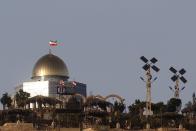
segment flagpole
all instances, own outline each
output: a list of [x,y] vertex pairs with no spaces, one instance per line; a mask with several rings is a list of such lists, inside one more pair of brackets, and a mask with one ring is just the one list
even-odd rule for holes
[[49,50],[49,54],[52,54],[52,51],[50,47]]
[[52,52],[50,44],[51,40],[49,42],[49,54],[52,54]]
[[52,47],[56,47],[58,44],[57,40],[55,41],[50,40],[49,43],[49,54],[52,54]]

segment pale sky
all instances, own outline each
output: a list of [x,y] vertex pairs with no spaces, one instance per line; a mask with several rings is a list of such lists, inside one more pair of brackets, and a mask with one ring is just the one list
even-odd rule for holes
[[53,53],[63,59],[67,65],[70,73],[70,78],[83,83],[87,84],[88,93],[92,91],[94,95],[99,94],[105,96],[111,94],[117,94],[125,98],[128,105],[134,102],[135,99],[145,100],[146,94],[145,84],[138,78],[145,75],[142,67],[144,64],[139,58],[143,55],[149,58],[155,57],[159,60],[157,65],[162,70],[158,73],[153,74],[159,78],[152,86],[152,102],[162,101],[166,102],[174,95],[167,87],[175,84],[169,78],[173,75],[169,70],[170,65],[178,69],[185,68],[188,72],[184,75],[188,81],[185,89],[180,96],[183,100],[183,104],[187,103],[192,98],[192,94],[195,90],[196,80],[194,80],[196,73],[196,64],[195,60],[196,48],[196,19],[195,15],[196,9],[196,1],[166,0],[161,1],[153,0],[135,0],[131,1],[125,0],[99,0],[95,1],[89,0],[71,0],[67,1],[59,0],[32,0],[34,1],[20,0],[15,1],[7,0],[0,2],[0,39],[1,43],[0,54],[0,88],[1,94],[5,92],[13,92],[15,86],[25,81],[30,80],[33,67],[36,61],[42,56],[48,53],[48,44],[49,40],[59,40],[62,44],[53,50]]

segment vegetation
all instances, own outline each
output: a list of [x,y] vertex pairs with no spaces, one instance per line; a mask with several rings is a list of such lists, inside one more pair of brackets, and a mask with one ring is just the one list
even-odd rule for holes
[[180,99],[172,98],[168,101],[167,106],[167,111],[170,112],[179,112],[181,108],[181,105],[182,103]]
[[25,105],[25,103],[30,96],[30,94],[26,92],[24,92],[21,88],[17,93],[16,91],[15,98],[17,106],[23,108]]
[[[98,112],[90,112],[95,110],[89,110],[88,114],[94,117],[86,117],[90,120],[95,117],[100,118],[96,120],[101,120],[101,124],[105,124],[106,125],[110,124],[110,128],[111,127],[115,128],[118,122],[121,128],[125,128],[129,126],[133,129],[140,129],[145,128],[146,124],[149,123],[151,128],[168,127],[173,127],[177,128],[181,124],[188,129],[195,129],[196,125],[195,123],[196,117],[196,99],[194,94],[193,96],[193,101],[189,101],[185,106],[185,108],[181,110],[182,103],[180,99],[173,98],[169,99],[166,104],[162,103],[164,102],[152,103],[152,107],[153,115],[148,117],[144,116],[143,113],[145,111],[146,103],[147,102],[136,99],[134,103],[128,106],[129,113],[125,112],[126,106],[123,102],[119,102],[115,101],[113,104],[97,98],[92,99],[88,99],[86,104],[82,106],[79,100],[74,97],[70,98],[67,104],[70,111],[76,109],[80,109],[84,106],[88,106],[99,110]],[[12,102],[12,100],[8,93],[4,93],[1,98],[1,102],[3,106],[4,112],[0,118],[3,120],[9,120],[13,121],[17,119],[16,117],[16,113],[27,121],[28,120],[32,121],[36,118],[37,119],[39,115],[32,111],[26,115],[25,111],[28,111],[22,107],[30,102],[37,101],[39,106],[38,107],[42,106],[42,103],[46,108],[48,104],[53,106],[59,102],[51,98],[40,96],[33,97],[29,99],[30,95],[29,93],[22,91],[24,90],[19,90],[15,95],[15,99],[17,104],[20,109],[10,109]],[[62,116],[52,110],[48,108],[53,120],[57,117],[54,116]],[[77,119],[84,117],[78,111],[78,115]],[[62,119],[67,119],[68,114],[63,115]],[[106,111],[110,108],[107,107],[112,107],[109,113]],[[75,119],[74,115],[77,115],[73,113],[71,118]],[[6,106],[9,110],[5,110]],[[178,113],[182,110],[182,114]],[[8,116],[6,112],[10,112]],[[38,118],[43,119],[43,116]],[[41,109],[43,108],[38,108]]]
[[114,106],[114,110],[115,112],[119,112],[122,113],[125,109],[126,107],[124,103],[115,101]]
[[4,93],[1,98],[2,99],[0,99],[3,106],[3,110],[5,110],[6,106],[9,108],[11,107],[12,100],[10,96],[8,96],[8,93]]
[[115,101],[113,105],[113,111],[111,117],[111,121],[110,126],[114,128],[115,126],[116,128],[116,124],[119,123],[120,123],[121,127],[122,127],[125,122],[124,116],[123,115],[123,111],[124,111],[126,107],[124,103],[123,102],[119,102]]
[[138,99],[131,105],[127,108],[129,108],[129,113],[130,117],[131,127],[134,129],[139,129],[144,128],[148,120],[149,121],[152,128],[157,128],[162,126],[169,127],[177,127],[182,121],[183,116],[177,113],[179,112],[179,107],[181,107],[181,100],[179,99],[171,98],[168,102],[167,104],[162,103],[164,102],[152,103],[152,107],[153,115],[148,117],[148,119],[143,114],[144,111],[146,106],[146,102],[138,100]]

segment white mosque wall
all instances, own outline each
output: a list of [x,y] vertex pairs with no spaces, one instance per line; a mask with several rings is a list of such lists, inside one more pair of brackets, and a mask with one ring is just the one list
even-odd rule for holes
[[45,96],[49,96],[49,81],[37,81],[35,82],[24,82],[23,85],[23,91],[30,93],[30,97],[33,97],[39,95]]

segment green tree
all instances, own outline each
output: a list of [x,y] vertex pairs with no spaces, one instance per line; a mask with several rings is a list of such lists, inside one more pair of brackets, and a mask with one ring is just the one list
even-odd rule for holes
[[115,127],[117,122],[119,122],[121,125],[122,126],[124,122],[124,120],[120,118],[122,118],[123,111],[124,111],[126,107],[124,103],[122,102],[115,101],[113,105],[113,112],[111,118],[112,123],[111,121],[111,127]]
[[8,96],[8,93],[4,93],[1,98],[2,99],[0,99],[3,106],[3,110],[5,110],[6,105],[8,108],[11,106],[12,100],[10,96]]
[[30,97],[30,94],[26,92],[24,92],[21,88],[17,93],[16,91],[15,98],[16,102],[18,107],[22,107],[22,109],[25,105],[26,100]]
[[123,111],[124,111],[126,107],[124,103],[123,102],[119,102],[115,101],[114,106],[114,111],[118,111],[119,113],[123,113]]
[[154,114],[160,114],[166,112],[167,108],[167,104],[166,106],[163,102],[157,102],[159,103],[152,104],[152,109]]
[[144,127],[144,124],[145,120],[143,116],[143,112],[146,105],[146,102],[142,101],[141,101],[138,99],[136,99],[134,103],[128,107],[129,109],[130,119],[132,127],[133,128],[142,129],[140,128]]
[[167,106],[167,111],[170,112],[179,112],[181,107],[182,102],[181,101],[180,99],[172,98],[168,101]]
[[[146,126],[147,119],[146,118],[143,114],[144,111],[146,107],[146,103],[145,101],[141,101],[138,99],[136,99],[134,103],[128,107],[129,109],[130,119],[132,127],[133,128],[140,128],[140,129]],[[156,128],[156,127],[160,127],[162,122],[162,115],[167,109],[167,104],[166,106],[163,102],[159,102],[157,103],[152,103],[152,110],[154,115],[149,117],[148,120],[149,118],[148,122],[149,120],[151,127]]]
[[146,106],[146,102],[142,101],[141,101],[138,99],[136,99],[134,104],[131,105],[127,108],[129,108],[129,112],[131,115],[132,116],[138,115],[141,116],[143,112],[144,107]]

